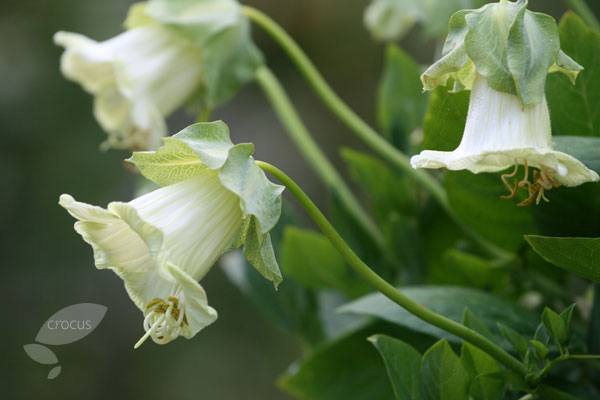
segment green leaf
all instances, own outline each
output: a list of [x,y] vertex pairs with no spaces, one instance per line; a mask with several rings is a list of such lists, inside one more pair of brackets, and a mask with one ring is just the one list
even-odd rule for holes
[[[480,317],[481,321],[492,331],[497,331],[496,325],[497,321],[501,321],[517,330],[521,334],[532,336],[537,324],[533,322],[537,320],[536,315],[523,308],[481,291],[465,288],[446,286],[415,286],[399,288],[403,293],[415,301],[431,310],[460,323],[465,307],[469,309]],[[449,333],[425,322],[409,313],[381,294],[375,293],[361,298],[341,307],[339,311],[373,316],[416,331],[428,334],[434,337],[446,339],[456,343],[460,343],[460,339]]]
[[466,16],[468,31],[464,40],[464,45],[468,55],[474,63],[478,73],[485,77],[490,87],[497,91],[517,94],[514,80],[508,65],[507,47],[510,28],[517,14],[522,7],[526,7],[526,3],[502,2],[504,3],[492,3],[472,12]]
[[481,321],[472,311],[467,308],[465,308],[463,315],[462,324],[480,334],[493,341],[496,339],[486,324]]
[[444,151],[451,151],[457,148],[461,140],[465,126],[470,95],[470,92],[466,91],[457,93],[449,93],[445,87],[439,87],[431,92],[430,99],[423,126],[423,131],[424,137],[422,146],[426,149]]
[[284,233],[280,259],[282,268],[285,275],[293,278],[306,287],[314,289],[326,288],[339,290],[350,297],[355,297],[368,291],[367,287],[352,272],[346,264],[343,258],[324,235],[315,232],[294,227],[287,227]]
[[394,393],[381,358],[367,339],[374,334],[385,334],[401,338],[406,342],[419,350],[431,345],[432,339],[424,335],[417,335],[409,331],[399,330],[389,324],[377,323],[348,333],[333,341],[320,346],[290,367],[278,381],[278,386],[295,397],[302,400],[391,400],[395,398]]
[[546,89],[547,97],[552,117],[553,132],[562,135],[600,136],[600,113],[596,111],[600,108],[600,58],[596,56],[600,51],[600,34],[589,28],[585,24],[575,13],[566,13],[559,25],[560,42],[562,49],[585,68],[579,75],[576,85],[574,87],[568,76],[560,74],[552,74],[548,76]]
[[550,68],[555,62],[560,48],[558,30],[555,19],[548,15],[527,11],[527,1],[517,13],[509,32],[507,49],[508,66],[516,86],[516,90],[524,104],[540,103],[544,98],[546,77]]
[[600,174],[600,138],[592,137],[570,136],[553,136],[552,140],[554,149],[568,154],[576,158],[589,168]]
[[562,317],[557,313],[550,309],[551,308],[546,307],[542,314],[542,322],[548,331],[552,333],[557,344],[560,347],[564,346],[568,340],[568,334],[566,325]]
[[548,237],[528,235],[525,238],[536,252],[544,259],[560,268],[596,282],[600,282],[600,249],[600,238],[570,238]]
[[441,339],[424,354],[421,367],[422,381],[422,391],[424,400],[464,400],[468,398],[468,394],[469,376],[458,357],[453,351],[447,341]]
[[411,346],[400,340],[384,335],[375,335],[368,338],[377,349],[383,359],[397,400],[422,400],[421,387],[421,354]]
[[416,128],[421,126],[427,107],[428,95],[423,93],[419,78],[420,68],[407,52],[394,45],[389,45],[386,51],[385,65],[382,79],[379,85],[378,94],[377,115],[379,125],[386,138],[398,147],[404,150],[408,150],[408,135]]
[[503,335],[520,356],[524,358],[529,350],[527,342],[520,334],[513,329],[505,325],[498,321],[498,327]]
[[537,340],[530,340],[530,342],[534,348],[534,353],[536,357],[537,358],[541,361],[544,362],[547,358],[549,351],[548,347],[541,342]]
[[454,284],[468,286],[473,288],[484,289],[492,287],[497,287],[506,283],[508,278],[506,269],[495,267],[491,262],[480,257],[454,248],[446,250],[443,260],[445,267],[445,273],[447,277],[446,282],[450,284]]
[[460,359],[462,364],[471,377],[471,383],[469,391],[474,400],[500,400],[504,398],[505,385],[502,380],[491,378],[487,375],[502,371],[497,361],[489,355],[478,348],[472,345],[467,342],[463,342]]

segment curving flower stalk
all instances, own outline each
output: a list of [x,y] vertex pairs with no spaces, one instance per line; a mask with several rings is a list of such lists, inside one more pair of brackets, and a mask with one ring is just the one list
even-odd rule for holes
[[281,279],[268,232],[273,228],[280,215],[282,187],[269,182],[251,157],[253,146],[246,144],[234,145],[229,141],[228,130],[222,122],[193,125],[166,141],[166,145],[156,152],[135,153],[131,160],[146,176],[163,187],[126,203],[112,201],[106,209],[75,201],[70,195],[62,195],[59,202],[76,220],[75,229],[93,249],[96,268],[110,268],[122,278],[130,298],[145,313],[143,325],[146,333],[135,346],[141,345],[149,336],[158,344],[168,343],[179,336],[190,338],[217,319],[217,312],[209,306],[205,292],[198,282],[225,251],[244,245],[244,253],[251,264],[277,285]]

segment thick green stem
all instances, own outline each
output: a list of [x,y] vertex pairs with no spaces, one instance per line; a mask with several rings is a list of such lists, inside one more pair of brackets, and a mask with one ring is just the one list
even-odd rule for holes
[[258,166],[278,179],[298,200],[318,226],[353,269],[374,288],[412,314],[425,321],[463,339],[484,351],[508,368],[523,376],[527,374],[527,367],[522,363],[493,342],[473,330],[430,310],[409,298],[370,269],[351,249],[317,207],[295,182],[279,169],[265,162],[257,161]]
[[325,184],[337,194],[346,208],[356,219],[359,224],[365,229],[381,248],[385,248],[384,237],[382,233],[362,207],[342,178],[318,146],[303,123],[282,86],[268,67],[262,66],[256,71],[256,79],[285,127],[288,133],[309,164]]
[[597,31],[600,32],[600,22],[598,19],[584,0],[564,0],[568,7],[572,9],[576,13],[585,21],[588,26]]
[[260,11],[244,5],[243,10],[248,17],[259,25],[277,41],[295,64],[318,95],[336,116],[372,149],[397,168],[408,173],[437,200],[451,218],[458,224],[468,237],[482,249],[494,257],[506,259],[512,257],[508,253],[489,242],[464,225],[452,209],[446,192],[440,183],[429,174],[421,170],[413,169],[407,156],[401,152],[389,143],[347,106],[331,88],[303,51],[287,33],[276,22]]

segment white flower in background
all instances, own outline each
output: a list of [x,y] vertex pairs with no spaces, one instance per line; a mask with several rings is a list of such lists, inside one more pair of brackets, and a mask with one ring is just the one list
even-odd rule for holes
[[[501,171],[515,165],[513,173],[502,175],[502,180],[511,192],[506,198],[514,198],[519,188],[526,189],[530,195],[519,206],[547,200],[543,192],[561,185],[575,186],[600,180],[599,176],[575,158],[565,153],[553,150],[550,118],[545,95],[546,76],[550,72],[563,72],[574,83],[577,75],[583,68],[561,51],[556,23],[549,15],[527,11],[527,0],[510,1],[502,0],[498,3],[491,3],[477,10],[460,10],[450,18],[449,31],[441,58],[426,70],[421,77],[425,90],[431,90],[438,86],[446,86],[451,78],[454,83],[454,91],[471,90],[471,94],[466,124],[460,146],[451,152],[425,150],[410,160],[413,168],[447,168],[451,170],[468,170],[474,173]],[[515,178],[520,164],[525,166],[525,177],[520,180]],[[514,178],[514,182],[509,183],[506,178]],[[539,168],[531,173],[529,167]]]
[[150,25],[132,29],[104,42],[97,42],[79,34],[66,32],[55,33],[55,43],[65,47],[61,60],[61,69],[65,77],[81,84],[84,89],[94,95],[94,115],[108,135],[104,147],[146,149],[156,149],[160,143],[159,139],[167,134],[165,118],[184,103],[195,92],[200,89],[202,81],[201,50],[160,25]]
[[450,170],[468,170],[474,173],[503,171],[517,163],[540,169],[539,176],[531,184],[521,183],[520,187],[530,187],[538,183],[539,187],[535,194],[537,203],[543,196],[543,191],[559,184],[567,186],[575,186],[600,179],[597,173],[589,169],[577,159],[567,154],[553,150],[549,112],[545,97],[542,102],[530,105],[523,105],[517,96],[493,90],[482,76],[477,75],[473,83],[466,124],[461,142],[457,149],[451,152],[434,151],[426,150],[411,158],[411,163],[414,168],[437,168],[444,167]]
[[125,25],[128,30],[106,41],[98,42],[76,33],[61,32],[55,33],[54,42],[66,48],[61,59],[61,70],[65,77],[78,83],[94,96],[94,115],[108,136],[103,148],[131,148],[135,150],[154,150],[160,146],[159,138],[168,135],[165,118],[182,105],[210,110],[231,98],[244,83],[254,77],[255,70],[263,61],[260,53],[251,41],[249,23],[243,14],[239,2],[231,0],[152,0],[131,6]]
[[149,336],[158,344],[167,343],[181,335],[189,339],[217,318],[217,312],[209,306],[205,292],[198,283],[224,252],[243,245],[247,260],[266,277],[278,284],[281,280],[268,232],[277,222],[280,212],[282,188],[269,182],[250,156],[254,147],[247,144],[234,145],[229,141],[228,130],[222,122],[192,125],[170,139],[165,139],[165,146],[155,152],[135,153],[132,159],[144,175],[163,187],[126,203],[112,201],[106,209],[75,201],[70,195],[62,195],[59,202],[76,220],[75,229],[93,249],[96,268],[110,268],[123,279],[129,296],[145,315],[143,325],[146,333],[134,347],[140,346]]

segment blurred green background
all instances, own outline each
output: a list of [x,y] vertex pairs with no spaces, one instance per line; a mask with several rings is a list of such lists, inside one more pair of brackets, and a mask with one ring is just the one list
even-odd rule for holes
[[[106,137],[92,116],[92,98],[77,85],[65,80],[59,72],[60,49],[52,44],[52,35],[59,30],[75,31],[102,41],[119,33],[130,2],[111,0],[4,0],[0,5],[0,127],[1,131],[0,170],[3,181],[0,198],[0,245],[2,249],[2,297],[8,300],[2,323],[2,397],[8,399],[134,398],[207,399],[289,399],[274,386],[275,378],[301,354],[301,345],[293,336],[272,327],[227,279],[217,265],[202,282],[212,306],[219,311],[219,320],[191,340],[179,339],[165,347],[148,343],[134,352],[133,345],[143,333],[141,313],[128,298],[120,279],[111,272],[94,269],[91,249],[73,230],[74,221],[57,203],[60,193],[70,193],[79,200],[104,206],[111,200],[130,200],[136,179],[122,164],[128,153],[116,151],[100,152],[97,147]],[[334,88],[362,116],[374,124],[374,106],[384,47],[373,42],[361,21],[367,1],[329,0],[255,0],[245,2],[269,13],[299,41]],[[233,142],[255,142],[257,158],[272,162],[290,174],[323,207],[328,199],[317,179],[287,137],[259,89],[251,83],[235,99],[215,113],[215,119],[222,119],[230,126]],[[338,152],[340,145],[363,147],[320,104],[279,48],[262,32],[254,28],[254,35],[268,62],[282,80],[318,141],[343,171]],[[97,330],[79,342],[53,347],[63,371],[55,381],[45,379],[51,367],[33,362],[24,352],[22,346],[32,342],[46,319],[63,307],[85,301],[108,306],[107,315]],[[436,43],[422,40],[415,30],[400,43],[422,64],[432,62]],[[532,0],[531,8],[559,17],[566,9],[560,0]],[[181,110],[168,120],[173,134],[195,119]]]

